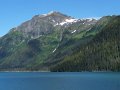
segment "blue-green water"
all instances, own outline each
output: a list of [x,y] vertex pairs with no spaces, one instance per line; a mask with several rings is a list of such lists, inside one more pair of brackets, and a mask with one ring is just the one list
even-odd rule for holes
[[31,72],[19,72],[21,73],[14,72],[2,73],[1,71],[0,76],[0,90],[120,90],[120,73],[115,73],[109,72],[111,73],[106,72],[102,72],[96,73],[98,72],[92,73],[85,72],[77,73],[49,73]]

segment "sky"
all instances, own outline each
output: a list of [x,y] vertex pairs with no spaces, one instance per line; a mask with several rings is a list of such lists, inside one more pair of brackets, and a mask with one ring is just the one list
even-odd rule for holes
[[32,18],[34,15],[50,13],[48,12],[52,11],[58,11],[67,15],[77,18],[83,18],[100,17],[110,15],[120,15],[120,0],[0,0],[0,36],[2,36],[8,33],[10,29],[18,26],[22,23]]

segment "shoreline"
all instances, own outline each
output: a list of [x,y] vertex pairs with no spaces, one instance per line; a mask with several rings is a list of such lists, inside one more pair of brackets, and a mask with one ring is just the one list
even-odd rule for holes
[[0,73],[3,72],[51,72],[49,71],[0,71]]
[[57,72],[45,71],[0,71],[0,73],[3,72],[9,73],[10,72],[14,72],[18,73],[27,72],[25,73],[29,72],[27,73],[32,72],[30,73],[35,72],[39,72],[43,73],[41,72],[46,73],[94,73],[107,72],[120,72],[118,71],[87,71],[75,72]]

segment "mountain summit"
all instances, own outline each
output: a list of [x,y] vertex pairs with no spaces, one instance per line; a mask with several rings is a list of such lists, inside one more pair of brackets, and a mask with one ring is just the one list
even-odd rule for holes
[[78,22],[84,24],[90,24],[88,25],[95,23],[96,23],[97,20],[93,19],[76,19],[74,18],[61,13],[59,12],[53,11],[47,14],[37,15],[32,18],[32,19],[27,21],[23,23],[19,26],[18,27],[13,29],[15,31],[19,31],[25,34],[25,36],[30,37],[35,37],[35,38],[45,34],[48,34],[52,32],[56,26],[69,27],[70,24],[76,23]]
[[14,28],[14,31],[19,31],[25,34],[25,36],[30,36],[35,37],[33,36],[37,37],[42,35],[45,34],[51,33],[54,27],[58,25],[60,23],[67,19],[68,19],[72,18],[59,12],[49,12],[51,13],[41,15],[37,15],[32,18],[32,19],[27,21],[23,23],[19,26],[16,28]]
[[97,20],[93,19],[92,20],[90,19],[76,19],[74,18],[61,13],[59,12],[53,11],[47,14],[38,15],[34,16],[31,20],[29,20],[23,23],[19,26],[18,27],[13,29],[15,31],[19,31],[25,34],[25,36],[29,37],[27,36],[34,37],[38,37],[42,35],[51,33],[53,30],[55,28],[59,26],[62,27],[60,26],[64,27],[67,27],[71,24],[79,22],[85,24],[90,24],[88,25],[95,23],[96,23]]

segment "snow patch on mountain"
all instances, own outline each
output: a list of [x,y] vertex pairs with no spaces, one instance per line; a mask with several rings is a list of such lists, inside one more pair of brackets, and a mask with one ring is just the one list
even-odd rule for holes
[[79,20],[77,19],[69,18],[71,19],[64,19],[66,20],[58,24],[61,25],[62,27],[62,25],[75,23],[76,22]]
[[92,17],[88,18],[83,18],[79,19],[84,21],[85,20],[93,21],[91,20],[98,20],[102,17]]
[[97,20],[99,18],[95,19],[97,18],[89,18],[77,19],[69,18],[71,19],[66,19],[62,22],[58,24],[58,23],[54,26],[60,25],[61,26],[71,24],[81,21],[85,21],[82,23],[85,24],[85,22],[90,22],[94,20]]
[[53,51],[53,54],[56,50],[56,47]]
[[71,32],[72,34],[76,32],[78,30],[75,30]]

